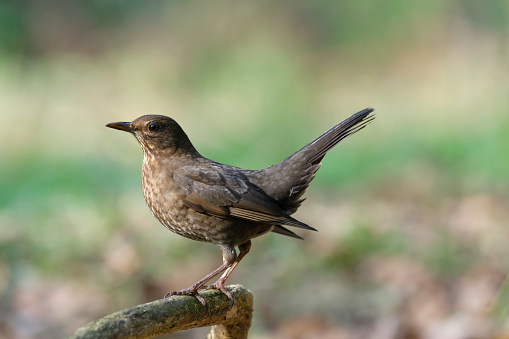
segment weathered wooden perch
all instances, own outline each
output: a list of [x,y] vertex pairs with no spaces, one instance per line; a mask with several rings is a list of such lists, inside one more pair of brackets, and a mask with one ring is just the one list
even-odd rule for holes
[[68,338],[77,339],[100,338],[149,338],[186,329],[208,326],[213,326],[208,338],[213,339],[238,338],[246,338],[251,322],[253,307],[253,295],[239,284],[226,287],[232,294],[235,302],[233,307],[230,311],[231,302],[224,294],[216,290],[205,291],[199,293],[207,300],[208,310],[194,296],[174,296],[170,298],[158,300],[119,311],[92,322],[78,330]]

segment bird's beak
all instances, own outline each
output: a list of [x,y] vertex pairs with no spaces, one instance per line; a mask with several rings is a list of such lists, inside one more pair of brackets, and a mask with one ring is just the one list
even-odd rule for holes
[[131,127],[129,122],[113,122],[115,123],[110,123],[105,126],[107,127],[119,130],[130,132],[132,133],[133,132],[133,128]]

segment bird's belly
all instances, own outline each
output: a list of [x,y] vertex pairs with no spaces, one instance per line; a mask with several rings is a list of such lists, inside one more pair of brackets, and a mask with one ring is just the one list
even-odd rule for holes
[[199,241],[210,242],[219,245],[226,245],[237,246],[246,243],[248,240],[266,233],[272,230],[273,226],[268,224],[257,223],[235,218],[221,218],[197,212],[187,207],[181,199],[174,199],[174,197],[168,197],[168,199],[159,199],[159,204],[155,205],[151,203],[150,199],[146,199],[153,215],[167,228],[173,232],[187,238]]

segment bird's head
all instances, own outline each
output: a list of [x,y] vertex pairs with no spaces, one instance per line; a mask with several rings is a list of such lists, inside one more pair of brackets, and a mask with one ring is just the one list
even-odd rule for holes
[[189,152],[196,152],[188,137],[176,121],[168,117],[160,115],[144,115],[130,122],[116,122],[107,124],[106,127],[128,132],[134,135],[140,144],[145,154],[157,155],[160,154],[169,155],[180,152],[188,153]]

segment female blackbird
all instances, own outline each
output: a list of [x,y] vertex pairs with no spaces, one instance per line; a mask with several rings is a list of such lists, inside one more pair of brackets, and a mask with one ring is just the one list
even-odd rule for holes
[[[142,186],[145,200],[153,215],[170,230],[182,236],[196,240],[214,243],[222,250],[223,264],[190,287],[182,290],[169,292],[164,296],[194,294],[204,306],[206,301],[197,291],[207,289],[219,289],[233,301],[231,294],[224,287],[225,281],[239,262],[250,251],[251,239],[271,231],[295,238],[303,239],[283,226],[289,226],[316,231],[314,228],[291,217],[303,201],[302,196],[321,165],[320,161],[329,150],[342,140],[365,127],[367,123],[374,119],[373,108],[367,108],[344,120],[294,154],[270,167],[260,170],[248,170],[212,161],[200,155],[180,126],[171,118],[158,115],[144,115],[131,122],[108,123],[107,127],[129,132],[135,136],[143,149]],[[222,272],[221,276],[213,285],[205,286],[208,281]],[[239,255],[235,249],[236,245],[239,249]]]

